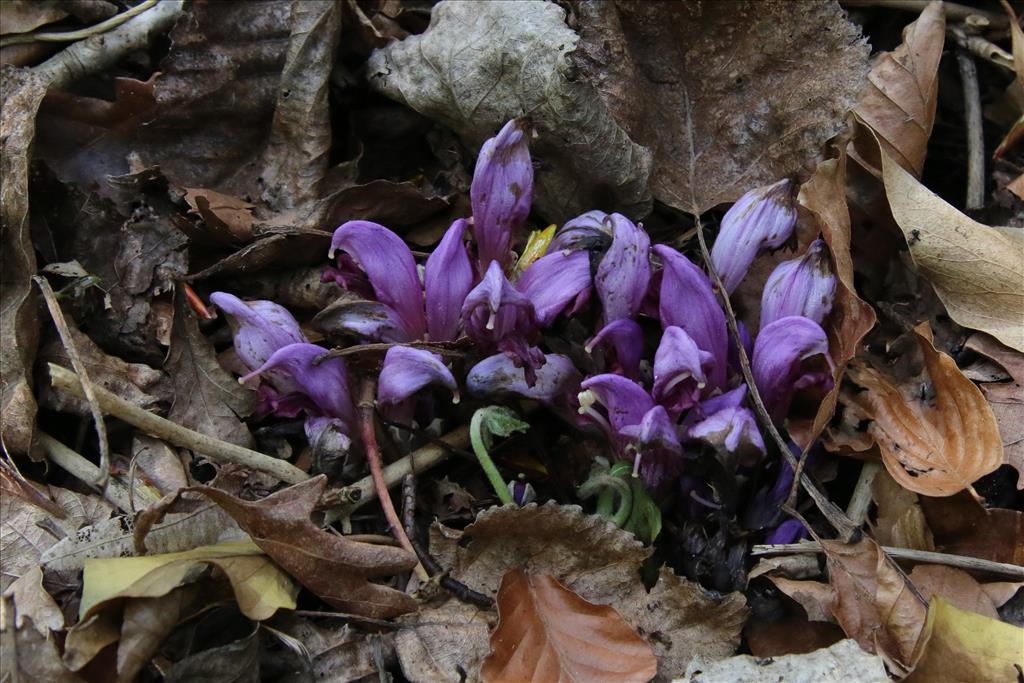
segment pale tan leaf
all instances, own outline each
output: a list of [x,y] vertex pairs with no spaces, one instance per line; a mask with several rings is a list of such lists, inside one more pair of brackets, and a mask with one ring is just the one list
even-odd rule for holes
[[400,622],[408,626],[396,634],[396,648],[404,677],[415,683],[459,683],[480,681],[480,668],[489,651],[489,632],[498,619],[494,610],[485,610],[452,597],[440,605],[423,607],[414,615],[399,617]]
[[892,215],[904,234],[915,266],[920,274],[932,284],[953,320],[966,327],[989,333],[1011,348],[1024,352],[1024,232],[989,227],[973,221],[926,188],[890,158],[883,154],[883,178]]
[[27,617],[43,637],[47,637],[51,631],[58,631],[64,627],[64,616],[57,604],[42,585],[43,575],[41,568],[36,566],[24,574],[4,591],[3,596],[12,598],[15,612],[15,627],[19,629],[24,627]]
[[649,645],[609,606],[590,603],[563,586],[550,576],[526,574],[516,568],[503,578],[497,594],[499,623],[491,637],[491,653],[483,664],[481,675],[485,683],[528,683],[532,682],[587,683],[642,683],[650,680],[657,671],[657,663]]
[[686,675],[674,683],[781,683],[821,683],[827,681],[841,681],[845,683],[886,683],[890,680],[881,659],[864,651],[852,640],[843,640],[829,647],[805,654],[763,658],[741,655],[714,662],[695,660],[690,666]]
[[[1002,603],[996,604],[993,598],[978,581],[965,571],[951,567],[938,565],[919,565],[914,568],[909,577],[924,598],[930,600],[932,596],[939,596],[956,608],[976,613],[992,619],[1000,619],[997,609]],[[998,586],[998,592],[1008,592],[1008,586]],[[1018,586],[1021,584],[1009,584]],[[1007,599],[1014,593],[1010,593]]]
[[852,399],[872,421],[868,431],[879,445],[885,467],[894,479],[909,490],[929,496],[950,496],[970,487],[974,481],[998,468],[1003,460],[1002,444],[992,410],[978,388],[962,374],[951,357],[934,348],[928,323],[924,323],[914,329],[935,394],[934,402],[908,398],[886,377],[875,370],[861,366],[851,373],[852,380],[867,390],[855,395]]
[[[860,118],[876,133],[883,148],[899,165],[917,177],[921,175],[935,116],[938,88],[938,68],[943,49],[945,33],[945,15],[940,2],[931,2],[915,21],[904,29],[903,43],[891,52],[883,52],[876,56],[869,77],[869,84],[862,94],[855,110]],[[852,147],[858,160],[877,173],[877,155],[871,153],[871,140],[862,145],[857,140]]]
[[902,487],[885,471],[878,471],[872,484],[872,495],[877,507],[877,516],[873,527],[875,540],[882,545],[929,551],[935,551],[934,539],[916,494]]

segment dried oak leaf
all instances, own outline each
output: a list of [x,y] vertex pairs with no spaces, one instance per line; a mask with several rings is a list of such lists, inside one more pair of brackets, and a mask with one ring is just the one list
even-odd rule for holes
[[481,668],[481,678],[487,683],[519,683],[557,681],[561,683],[637,682],[646,683],[657,673],[657,663],[649,645],[610,606],[591,603],[566,588],[551,576],[527,574],[516,568],[503,577],[496,596],[500,622],[490,637],[491,651]]
[[1011,377],[1009,382],[986,382],[980,385],[981,391],[987,399],[995,416],[1002,439],[1004,451],[1004,462],[1018,470],[1017,489],[1024,489],[1024,355],[1019,351],[1012,350],[985,334],[975,334],[965,343],[965,348],[976,352],[990,358],[1003,367]]
[[594,84],[629,137],[653,150],[655,163],[650,185],[655,198],[682,210],[701,212],[797,170],[818,153],[822,144],[841,129],[867,74],[868,45],[835,2],[807,3],[796,12],[787,0],[748,0],[740,2],[666,3],[641,0],[585,1],[580,4],[579,18],[581,41],[573,57],[585,78]]
[[175,397],[167,418],[174,422],[208,435],[243,446],[251,446],[253,442],[249,429],[240,418],[251,414],[255,400],[254,392],[238,383],[229,373],[220,366],[210,342],[201,334],[195,314],[190,310],[182,291],[175,294],[175,314],[169,357],[165,367],[172,379],[175,390]]
[[1024,275],[1024,233],[1017,229],[985,226],[972,220],[929,190],[888,156],[882,154],[883,178],[892,215],[904,234],[915,266],[920,275],[932,284],[951,318],[962,326],[986,332],[1013,349],[1024,352]]
[[902,486],[917,493],[934,496],[949,496],[971,487],[974,481],[998,468],[1003,462],[1002,444],[994,414],[978,388],[960,372],[952,358],[933,347],[930,327],[923,323],[914,329],[935,394],[933,402],[907,398],[902,390],[876,370],[858,365],[851,374],[853,381],[865,389],[850,398],[872,421],[868,431],[880,446],[883,462],[890,475]]
[[539,136],[531,142],[531,153],[541,163],[535,178],[535,207],[548,220],[560,222],[593,208],[619,211],[635,216],[645,215],[651,207],[647,186],[651,168],[651,152],[633,141],[615,121],[595,89],[575,77],[566,56],[576,48],[579,37],[565,24],[565,11],[556,4],[535,0],[497,0],[485,3],[441,2],[434,6],[428,30],[374,51],[368,62],[368,77],[371,87],[454,130],[467,145],[477,148],[510,118],[528,115]]
[[895,671],[907,672],[911,667],[926,617],[926,605],[913,591],[903,574],[874,541],[865,538],[855,544],[847,544],[837,541],[822,541],[831,585],[835,593],[833,613],[846,634],[857,641],[864,649],[882,656]]
[[993,582],[982,584],[965,571],[951,567],[939,565],[916,565],[908,577],[925,599],[930,599],[934,594],[940,597],[956,608],[977,613],[992,619],[999,619],[998,608],[1011,598],[1024,584],[1019,582]]
[[416,610],[417,603],[411,596],[389,587],[371,582],[371,578],[391,575],[411,569],[416,563],[416,558],[400,548],[356,542],[322,530],[313,523],[310,517],[326,483],[326,476],[320,475],[302,483],[286,488],[258,501],[245,501],[210,487],[194,487],[188,490],[202,493],[226,510],[269,556],[297,580],[330,605],[342,611],[374,618],[387,618]]
[[30,453],[38,406],[33,395],[32,368],[37,348],[39,325],[31,276],[36,272],[36,259],[29,228],[28,211],[29,154],[35,133],[36,114],[46,89],[46,81],[31,72],[7,66],[0,71],[2,99],[0,103],[0,284],[0,336],[3,340],[0,350],[0,406],[3,416],[0,432],[5,450],[15,454]]
[[[945,31],[945,14],[942,4],[933,2],[924,9],[918,18],[904,29],[902,43],[893,51],[880,53],[874,57],[867,84],[855,108],[857,114],[875,133],[885,152],[903,168],[918,178],[921,174],[935,117],[938,89],[938,68],[944,45]],[[860,137],[850,145],[851,156],[878,176],[881,171],[877,153],[871,149],[870,141]]]
[[[647,593],[639,577],[640,566],[652,552],[629,533],[622,531],[599,516],[587,515],[577,506],[544,505],[506,506],[488,509],[461,533],[448,529],[435,529],[431,539],[431,553],[450,562],[450,575],[472,589],[493,596],[503,576],[512,569],[552,576],[568,589],[590,602],[610,605],[650,644],[658,659],[659,681],[681,675],[689,661],[698,654],[714,659],[734,653],[746,615],[745,600],[739,592],[717,597],[663,567],[656,585]],[[469,681],[479,680],[479,666],[488,651],[487,626],[494,615],[451,599],[433,612],[421,612],[407,622],[447,622],[445,629],[457,634],[444,641],[444,650],[426,637],[398,634],[398,651],[404,674],[413,681],[460,680],[453,664],[457,662]],[[438,660],[453,663],[438,679]],[[416,624],[410,633],[421,632],[423,627]]]

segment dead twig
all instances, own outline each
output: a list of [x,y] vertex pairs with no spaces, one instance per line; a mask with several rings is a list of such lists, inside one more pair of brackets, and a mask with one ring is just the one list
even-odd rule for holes
[[847,506],[846,513],[853,523],[859,527],[865,522],[872,498],[872,485],[875,478],[882,466],[878,461],[865,461],[863,465],[853,493]]
[[63,345],[74,368],[78,375],[84,398],[88,404],[93,418],[98,441],[100,460],[99,467],[94,479],[84,480],[103,491],[108,481],[110,465],[109,445],[104,417],[96,395],[96,389],[90,380],[62,311],[54,293],[47,280],[36,274],[33,279],[39,287]]
[[460,601],[475,605],[483,609],[492,609],[494,605],[494,600],[488,596],[472,589],[463,583],[451,577],[429,553],[429,552],[418,543],[414,542],[415,551],[422,564],[426,567],[432,577],[438,577],[441,586],[451,593]]
[[90,27],[72,31],[62,32],[43,32],[16,34],[0,38],[0,48],[10,45],[23,44],[38,42],[72,42],[81,40],[110,31],[136,16],[152,8],[159,0],[145,0],[140,4]]
[[[972,16],[982,17],[988,21],[990,26],[995,29],[1004,29],[1009,27],[1008,19],[1000,14],[962,4],[950,2],[944,2],[943,7],[945,15],[948,20],[962,21]],[[877,7],[901,10],[910,12],[921,13],[933,0],[841,0],[841,4],[846,7]]]
[[[192,430],[155,415],[100,387],[94,387],[100,409],[107,414],[122,420],[153,436],[204,455],[216,461],[231,462],[270,474],[282,481],[293,484],[309,479],[308,473],[284,461]],[[58,365],[48,364],[51,383],[58,390],[81,399],[84,395],[79,377],[73,372]]]
[[984,207],[984,190],[985,156],[979,86],[976,67],[973,57],[964,49],[957,49],[957,61],[962,83],[965,111],[965,123],[968,151],[967,183],[965,205],[968,210],[976,210]]

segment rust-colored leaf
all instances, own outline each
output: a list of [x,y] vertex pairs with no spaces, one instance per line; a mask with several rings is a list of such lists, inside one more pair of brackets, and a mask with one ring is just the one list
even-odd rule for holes
[[649,645],[609,606],[590,603],[563,586],[555,578],[544,575],[529,575],[515,568],[504,576],[497,594],[499,623],[491,638],[491,653],[482,666],[482,679],[488,683],[558,682],[563,683],[621,683],[650,681],[657,671],[657,663]]
[[996,582],[982,584],[965,571],[951,567],[939,565],[917,565],[908,576],[925,599],[929,599],[933,596],[939,596],[958,609],[974,612],[993,619],[1000,619],[997,608],[1010,599],[1023,584],[1010,582]]
[[994,561],[1024,565],[1024,512],[999,508],[985,509],[965,493],[949,498],[942,499],[921,497],[920,501],[929,526],[934,534],[936,549],[941,552],[970,556]]
[[932,344],[930,327],[925,323],[914,329],[935,394],[933,400],[910,399],[885,376],[875,370],[859,365],[851,375],[854,381],[866,390],[851,398],[872,420],[869,431],[878,444],[887,470],[896,481],[909,490],[929,496],[950,496],[971,486],[974,481],[998,468],[1003,460],[1003,449],[995,417],[980,390],[960,372],[952,358],[936,349]]
[[914,593],[905,576],[873,540],[866,538],[855,544],[847,544],[837,541],[821,541],[826,555],[830,583],[835,591],[834,616],[848,636],[857,640],[861,647],[885,658],[893,668],[905,672],[910,668],[927,612],[925,602]]
[[1017,489],[1024,489],[1024,354],[1005,346],[986,334],[979,333],[972,336],[966,344],[965,348],[975,351],[995,361],[1005,369],[1012,379],[1006,382],[986,382],[981,385],[982,392],[988,400],[997,421],[1004,449],[1004,462],[1018,470]]
[[[938,67],[943,49],[945,32],[945,15],[940,2],[933,2],[904,31],[904,42],[893,51],[881,53],[876,57],[869,76],[869,85],[863,92],[855,110],[862,120],[875,131],[885,151],[906,170],[920,178],[935,116],[938,87]],[[881,167],[870,141],[857,140],[851,147],[851,154],[866,167],[880,173]],[[866,142],[865,149],[861,149],[860,141]]]

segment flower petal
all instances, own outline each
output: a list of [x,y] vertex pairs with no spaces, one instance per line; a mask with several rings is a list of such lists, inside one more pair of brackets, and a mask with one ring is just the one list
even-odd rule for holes
[[483,396],[504,392],[508,392],[549,404],[570,397],[578,390],[581,376],[569,358],[555,354],[546,354],[544,364],[536,370],[536,381],[532,386],[527,384],[524,368],[516,365],[515,360],[502,352],[486,358],[475,365],[470,371],[466,380],[467,387],[472,394]]
[[788,519],[782,523],[766,537],[764,543],[774,545],[794,543],[804,538],[808,538],[809,534],[801,522],[796,519]]
[[516,288],[531,301],[535,310],[538,324],[542,327],[548,327],[568,305],[588,291],[591,284],[590,261],[588,251],[560,251],[545,255],[529,266],[516,284]]
[[613,242],[599,264],[595,280],[595,285],[603,307],[604,320],[608,322],[624,318],[633,318],[639,310],[647,290],[651,274],[649,260],[650,239],[646,232],[624,216],[615,212],[608,217],[613,229]]
[[703,272],[687,258],[675,250],[664,245],[656,245],[653,250],[662,258],[663,272],[660,290],[659,313],[663,327],[676,326],[686,331],[700,349],[711,354],[715,360],[708,378],[711,387],[724,387],[726,376],[728,344],[725,316],[716,298],[709,280]]
[[608,214],[598,210],[592,210],[568,221],[559,229],[548,247],[548,253],[569,249],[573,250],[582,249],[587,249],[605,244],[611,241],[611,231],[606,221]]
[[264,364],[275,351],[290,344],[304,342],[305,338],[302,333],[297,322],[287,309],[270,301],[244,301],[227,292],[214,292],[210,297],[211,302],[224,312],[232,328],[234,347],[239,358],[250,371]]
[[473,284],[473,270],[462,237],[468,225],[467,219],[458,219],[453,223],[426,262],[424,277],[427,327],[430,341],[451,341],[457,338],[462,305]]
[[242,379],[245,380],[272,371],[286,374],[296,386],[313,401],[325,416],[341,419],[349,428],[345,432],[349,434],[355,423],[355,412],[351,397],[346,368],[342,358],[329,358],[317,365],[312,364],[316,358],[329,351],[315,344],[298,343],[281,348],[272,355],[265,364]]
[[397,405],[428,385],[436,383],[446,387],[458,398],[458,386],[452,374],[439,355],[426,350],[404,346],[393,346],[386,354],[379,377],[377,399],[382,404]]
[[815,321],[799,316],[788,316],[775,321],[763,328],[756,339],[751,367],[755,382],[770,415],[777,420],[783,418],[788,411],[793,394],[802,375],[801,362],[813,356],[823,355],[831,369],[833,364],[828,354],[828,342],[825,332]]
[[378,300],[388,306],[398,314],[411,339],[422,339],[426,332],[422,289],[413,255],[401,238],[385,227],[376,223],[358,220],[346,222],[334,232],[329,257],[333,257],[335,250],[344,250],[354,258],[366,273]]
[[464,327],[468,336],[479,343],[496,344],[500,341],[510,338],[532,339],[538,329],[533,304],[508,281],[497,261],[492,261],[483,279],[467,296],[463,304],[462,313]]
[[602,374],[588,378],[581,383],[581,387],[584,391],[580,394],[581,413],[593,417],[598,424],[602,424],[603,418],[593,406],[596,402],[605,408],[607,415],[607,422],[613,433],[618,433],[627,426],[639,424],[647,412],[654,407],[654,403],[647,391],[637,382],[619,375],[611,374]]
[[609,345],[614,349],[616,362],[624,375],[633,379],[637,379],[644,345],[643,331],[638,323],[631,319],[627,318],[614,321],[606,325],[591,339],[587,343],[585,349],[589,354],[597,347],[605,344]]
[[752,466],[765,452],[765,446],[753,414],[747,407],[727,407],[712,414],[691,427],[688,432],[689,438],[703,441],[721,452],[738,456],[741,465]]
[[682,329],[676,326],[669,326],[664,332],[655,355],[653,370],[654,380],[652,395],[657,402],[666,407],[671,415],[677,418],[684,411],[697,403],[707,382],[705,368],[713,366],[715,358],[707,352],[700,350],[691,337]]
[[636,453],[635,461],[639,468],[639,472],[650,487],[657,488],[669,478],[674,478],[681,472],[683,463],[682,452],[674,424],[663,406],[656,405],[644,414],[639,424],[625,427],[619,433],[631,440]]
[[339,300],[329,305],[314,318],[313,323],[315,328],[326,334],[353,334],[366,341],[383,342],[406,342],[414,340],[406,329],[404,323],[393,309],[382,303],[374,301],[353,301]]
[[790,182],[785,179],[772,185],[755,189],[745,194],[728,210],[723,219],[711,253],[711,260],[727,292],[731,294],[745,276],[749,267],[760,250],[780,247],[791,235],[795,226],[797,213],[790,196]]
[[347,452],[351,445],[351,439],[348,434],[348,425],[342,420],[338,418],[319,416],[308,416],[304,423],[304,432],[313,451],[317,453],[326,453],[334,455]]
[[820,324],[831,310],[836,286],[836,276],[832,273],[826,243],[819,239],[814,241],[802,257],[784,262],[777,266],[767,281],[763,290],[760,323],[762,328],[783,317],[790,316],[803,316]]
[[497,261],[503,269],[510,264],[512,233],[522,226],[528,216],[532,200],[533,180],[533,169],[528,146],[527,124],[525,119],[515,119],[508,122],[496,136],[486,141],[480,150],[470,190],[470,194],[480,270],[485,271],[492,261]]

